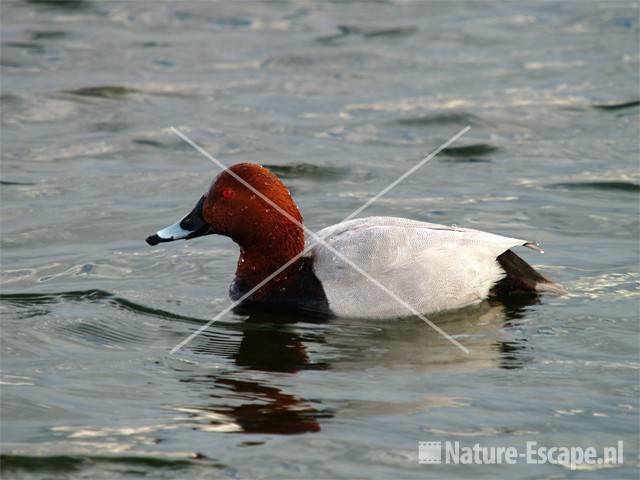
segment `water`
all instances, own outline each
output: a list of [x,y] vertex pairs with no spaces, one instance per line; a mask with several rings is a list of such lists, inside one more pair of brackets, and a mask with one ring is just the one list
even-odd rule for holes
[[[123,478],[146,475],[152,478],[451,478],[472,475],[476,478],[637,478],[638,458],[638,217],[640,178],[638,171],[638,4],[634,2],[427,2],[223,2],[40,2],[2,2],[2,424],[2,465],[6,478]],[[188,213],[216,173],[217,168],[168,130],[175,125],[224,162],[255,161],[272,167],[292,190],[312,230],[338,222],[468,124],[472,131],[361,214],[395,215],[481,229],[540,242],[546,254],[519,253],[572,292],[565,298],[546,297],[536,304],[488,304],[431,318],[472,351],[467,356],[419,320],[311,322],[302,318],[229,314],[174,356],[168,351],[226,306],[238,248],[228,239],[211,237],[150,248],[143,238]],[[530,439],[542,445],[611,446],[624,439],[624,466],[586,466],[574,472],[562,465],[440,466],[417,464],[418,440],[522,447]]]

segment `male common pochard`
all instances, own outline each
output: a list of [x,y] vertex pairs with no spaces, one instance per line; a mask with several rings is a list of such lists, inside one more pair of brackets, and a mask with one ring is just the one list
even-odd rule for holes
[[[369,217],[350,220],[323,229],[316,234],[335,251],[318,242],[287,268],[243,301],[242,306],[273,311],[292,311],[313,315],[349,317],[385,318],[411,315],[405,306],[395,300],[337,255],[336,251],[422,314],[467,306],[489,298],[518,292],[564,294],[562,288],[536,271],[509,249],[519,246],[537,247],[525,240],[506,237],[472,229],[441,225],[394,217]],[[145,239],[149,245],[212,234],[228,236],[240,246],[240,252],[235,278],[230,288],[230,297],[236,301],[306,248],[301,214],[289,191],[277,176],[261,165],[240,162],[219,174],[191,212],[179,222]],[[262,195],[250,190],[239,178]]]

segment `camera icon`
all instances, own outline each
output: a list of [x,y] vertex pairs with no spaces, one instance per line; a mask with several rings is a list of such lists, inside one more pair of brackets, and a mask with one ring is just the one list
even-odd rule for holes
[[420,464],[440,464],[442,463],[441,459],[442,443],[441,441],[433,442],[420,441],[418,445],[418,459]]

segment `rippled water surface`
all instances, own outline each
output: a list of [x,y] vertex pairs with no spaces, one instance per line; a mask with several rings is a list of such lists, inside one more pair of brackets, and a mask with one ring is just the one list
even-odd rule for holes
[[[147,476],[154,478],[459,478],[636,478],[638,466],[638,258],[640,178],[638,171],[638,4],[634,2],[232,2],[34,1],[2,1],[1,181],[2,243],[2,467],[5,478],[117,478]],[[522,256],[565,286],[571,294],[534,303],[485,304],[431,318],[470,350],[467,356],[418,319],[383,321],[333,319],[322,323],[294,317],[229,314],[173,356],[168,351],[228,304],[227,292],[237,257],[237,246],[222,236],[148,247],[143,238],[188,213],[218,170],[169,130],[176,125],[224,162],[255,161],[271,167],[289,186],[313,230],[338,222],[466,125],[472,130],[361,214],[398,216],[481,229],[540,242],[547,254],[523,251]],[[625,465],[587,466],[572,472],[567,465],[443,466],[418,464],[418,440],[521,447],[530,439],[542,445],[610,446],[624,439]]]

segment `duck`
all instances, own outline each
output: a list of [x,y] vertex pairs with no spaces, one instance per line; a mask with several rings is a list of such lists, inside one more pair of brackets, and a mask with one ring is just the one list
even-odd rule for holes
[[511,250],[516,247],[527,247],[542,251],[530,241],[457,226],[442,225],[399,217],[377,216],[350,219],[323,229],[314,234],[303,225],[303,217],[292,195],[280,178],[267,168],[255,163],[238,163],[227,168],[217,175],[191,212],[178,222],[160,230],[145,239],[150,246],[183,239],[187,240],[213,234],[230,237],[240,248],[234,279],[229,288],[229,296],[243,308],[325,317],[386,319],[410,316],[418,312],[423,315],[465,307],[508,295],[566,294],[564,288],[543,275]]

